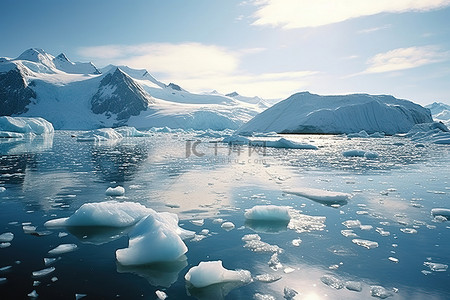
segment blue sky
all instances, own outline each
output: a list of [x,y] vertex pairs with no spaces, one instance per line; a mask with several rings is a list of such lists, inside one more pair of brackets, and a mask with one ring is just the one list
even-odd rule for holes
[[308,90],[313,93],[326,94],[360,93],[389,94],[424,104],[438,101],[450,104],[450,0],[268,0],[241,1],[233,0],[220,1],[206,0],[126,1],[44,0],[38,1],[0,0],[2,9],[0,21],[1,35],[0,56],[15,57],[30,47],[41,48],[54,55],[64,52],[72,61],[91,61],[101,68],[109,63],[124,64],[137,68],[145,68],[162,82],[174,82],[189,90],[197,92],[216,90],[224,94],[235,91],[248,96],[258,95],[267,98],[285,98],[295,92]]

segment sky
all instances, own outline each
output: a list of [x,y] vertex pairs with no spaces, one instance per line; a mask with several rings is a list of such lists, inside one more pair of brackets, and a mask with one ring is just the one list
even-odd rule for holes
[[104,0],[42,0],[38,1],[0,0],[0,56],[16,57],[30,47],[41,48],[55,56],[62,52],[73,61],[92,61],[98,68],[113,64],[148,70],[154,77],[166,83],[173,82],[192,92],[205,92],[215,90],[224,94],[236,91],[242,95],[284,99],[296,92],[303,91],[325,95],[355,93],[388,94],[425,105],[436,101],[450,104],[450,0],[250,0],[246,1],[230,0],[223,1],[209,0],[136,0],[132,1]]

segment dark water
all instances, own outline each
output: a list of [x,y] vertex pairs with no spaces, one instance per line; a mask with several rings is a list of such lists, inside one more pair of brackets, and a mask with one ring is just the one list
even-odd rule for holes
[[[430,214],[432,207],[450,208],[450,152],[448,146],[428,145],[424,148],[418,148],[408,140],[392,137],[380,139],[348,139],[337,136],[289,136],[319,146],[319,150],[266,149],[264,156],[245,148],[230,148],[226,145],[211,143],[214,139],[202,139],[196,150],[206,155],[200,157],[187,150],[196,139],[192,133],[160,134],[145,138],[129,138],[107,144],[79,143],[66,132],[57,132],[53,139],[0,144],[0,186],[7,189],[0,193],[0,234],[10,232],[14,234],[11,245],[0,250],[0,279],[0,299],[26,299],[34,289],[41,299],[74,299],[76,294],[86,295],[85,299],[156,299],[155,290],[164,290],[171,299],[252,299],[255,294],[271,295],[276,299],[283,299],[285,286],[299,292],[296,299],[371,299],[370,286],[381,285],[391,294],[390,299],[450,299],[450,270],[439,272],[433,271],[423,263],[430,262],[448,265],[450,261],[450,222],[436,222]],[[126,229],[113,232],[94,232],[90,229],[70,230],[65,228],[48,230],[43,225],[47,220],[69,216],[84,203],[111,200],[105,193],[107,187],[121,185],[126,189],[125,196],[116,200],[138,202],[159,211],[177,212],[182,227],[197,232],[207,228],[210,234],[201,241],[185,241],[187,246],[186,261],[164,265],[124,268],[115,261],[115,251],[128,245]],[[199,290],[187,290],[184,276],[191,267],[208,260],[222,260],[226,269],[247,269],[254,275],[267,274],[283,277],[274,283],[255,281],[245,286],[219,285]],[[271,225],[253,226],[245,221],[244,209],[267,204],[290,206],[301,214],[326,217],[324,230],[312,230],[300,233],[288,228],[275,228]],[[335,208],[282,192],[285,188],[310,187],[354,194],[346,205]],[[273,253],[252,251],[244,248],[243,235],[256,233],[263,241],[284,249],[278,256],[281,266],[278,270],[272,269],[268,263]],[[78,245],[77,250],[59,255],[60,259],[52,264],[56,271],[42,278],[33,278],[32,272],[46,268],[43,258],[51,257],[47,252],[62,243]],[[347,220],[356,220],[373,228],[352,228],[359,238],[378,242],[378,248],[368,249],[352,243],[352,238],[343,236],[340,231],[348,229],[341,223]],[[331,288],[320,280],[325,275],[331,275],[343,282],[351,280],[361,282],[362,292]],[[362,149],[378,152],[379,159],[343,158],[342,150]],[[216,221],[217,217],[233,222],[236,228],[226,232]],[[24,233],[23,225],[36,226],[33,233]],[[377,227],[389,232],[388,236],[379,235]],[[190,221],[204,219],[204,225],[198,226]],[[291,243],[297,239],[302,239],[298,247]],[[399,259],[396,264],[388,257]]]

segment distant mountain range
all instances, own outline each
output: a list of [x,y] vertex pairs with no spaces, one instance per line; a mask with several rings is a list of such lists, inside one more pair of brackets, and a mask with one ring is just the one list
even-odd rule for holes
[[123,66],[112,65],[99,69],[91,63],[72,62],[62,53],[55,57],[41,49],[32,48],[27,50],[14,59],[0,57],[0,115],[40,116],[52,122],[56,129],[88,129],[126,125],[144,128],[168,126],[172,128],[197,129],[236,129],[269,106],[260,97],[243,97],[235,92],[227,96],[217,93],[196,94],[191,93],[174,83],[165,84],[157,80],[146,70],[138,70]]
[[63,52],[55,57],[40,49],[30,48],[14,59],[4,57],[0,58],[0,115],[42,117],[51,122],[56,129],[66,129],[81,130],[127,125],[142,129],[153,127],[164,127],[188,129],[238,129],[242,133],[274,131],[288,133],[345,133],[363,130],[369,132],[382,131],[388,134],[408,131],[414,124],[432,122],[430,110],[436,120],[449,124],[450,114],[450,106],[440,103],[433,103],[425,108],[406,100],[397,99],[391,96],[359,94],[338,96],[320,96],[305,92],[296,94],[274,105],[276,101],[263,99],[259,97],[246,97],[234,92],[224,95],[216,91],[200,94],[192,93],[175,83],[166,84],[156,79],[146,69],[133,69],[126,66],[109,65],[99,69],[91,63],[71,62]]

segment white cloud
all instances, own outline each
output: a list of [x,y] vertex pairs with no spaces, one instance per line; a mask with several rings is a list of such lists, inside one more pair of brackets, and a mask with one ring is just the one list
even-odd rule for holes
[[383,26],[370,28],[360,30],[356,33],[362,34],[366,34],[375,32],[381,30],[387,29],[391,27],[391,24],[388,24]]
[[441,62],[449,59],[450,57],[449,52],[443,51],[436,46],[424,46],[420,47],[399,48],[383,53],[379,53],[368,60],[369,67],[362,73],[379,73],[396,71],[414,68],[437,62]]
[[349,19],[383,13],[399,13],[411,11],[422,12],[442,8],[450,5],[450,0],[347,0],[254,0],[253,5],[257,6],[257,10],[253,16],[256,20],[252,23],[254,25],[282,27],[284,29],[314,27],[341,22]]
[[167,83],[172,82],[176,83],[188,90],[195,92],[209,91],[216,89],[225,93],[235,91],[241,94],[251,96],[255,95],[268,98],[277,98],[287,96],[306,87],[309,81],[317,73],[310,71],[296,71],[253,74],[240,68],[242,58],[265,51],[265,48],[252,48],[232,50],[214,45],[208,45],[197,43],[183,43],[179,44],[161,43],[152,43],[150,44],[128,45],[111,45],[79,48],[78,53],[85,58],[106,64],[126,65],[138,69],[146,69],[160,80]]

